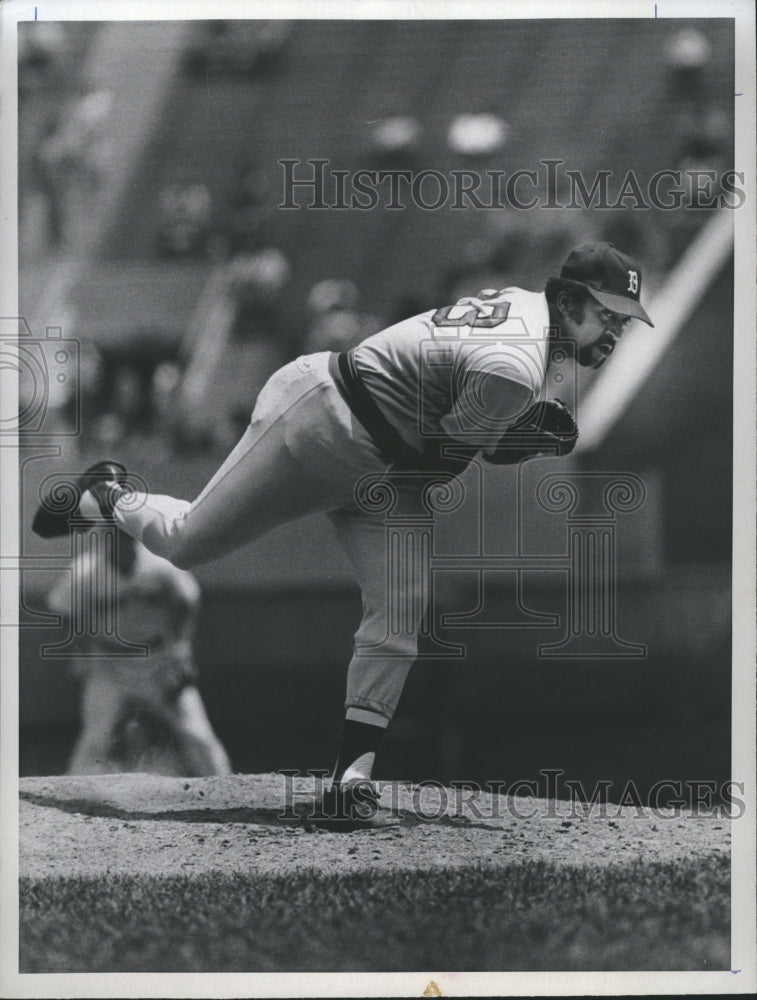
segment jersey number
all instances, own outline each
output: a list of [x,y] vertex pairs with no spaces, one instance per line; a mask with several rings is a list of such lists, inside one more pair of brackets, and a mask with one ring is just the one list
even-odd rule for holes
[[432,322],[439,327],[456,327],[467,326],[475,328],[493,328],[506,321],[510,307],[510,302],[501,302],[494,306],[490,315],[481,315],[474,307],[458,317],[451,317],[450,312],[457,306],[448,306],[437,309],[432,318]]

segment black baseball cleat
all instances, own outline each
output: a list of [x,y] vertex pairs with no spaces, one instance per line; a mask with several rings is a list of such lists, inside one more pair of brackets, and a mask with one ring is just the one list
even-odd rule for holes
[[399,826],[400,817],[379,805],[379,796],[375,785],[367,780],[349,782],[344,785],[335,783],[323,791],[321,801],[316,803],[316,813],[312,820],[317,827],[336,832],[349,832],[361,830],[389,828]]
[[117,462],[108,460],[99,462],[92,466],[76,479],[68,481],[63,478],[51,488],[43,498],[32,522],[32,530],[43,539],[65,536],[69,529],[69,520],[79,512],[79,504],[83,494],[89,491],[95,499],[103,517],[109,520],[113,519],[113,506],[120,495],[127,476],[125,467]]

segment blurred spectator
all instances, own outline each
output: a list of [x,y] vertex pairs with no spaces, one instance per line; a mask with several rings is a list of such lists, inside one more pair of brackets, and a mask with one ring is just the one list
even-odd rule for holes
[[[99,413],[104,392],[103,387],[104,365],[103,359],[98,347],[88,339],[79,336],[79,394],[81,410],[81,426],[83,435],[89,432],[95,427],[95,421]],[[76,400],[72,400],[72,405],[76,405]]]
[[[85,397],[90,413],[94,415],[95,434],[103,442],[110,441],[127,432],[151,433],[157,421],[164,421],[166,404],[165,364],[170,364],[173,377],[178,378],[179,337],[167,331],[149,328],[140,328],[98,345],[99,361],[97,369],[92,371],[91,388]],[[158,370],[162,381],[156,387],[155,378]]]
[[209,20],[201,25],[197,43],[187,51],[184,60],[185,69],[194,76],[230,74],[255,75],[270,71],[277,65],[291,30],[292,22],[284,20]]
[[82,162],[83,179],[87,190],[90,194],[100,188],[110,167],[112,154],[112,142],[108,130],[108,123],[113,101],[113,94],[107,90],[90,90],[81,94],[73,105],[70,129],[77,137],[75,141],[83,151]]
[[409,116],[393,116],[379,122],[373,127],[371,137],[371,145],[372,151],[377,158],[388,161],[407,160],[418,150],[421,134],[421,130],[417,121]]
[[61,188],[61,179],[59,175],[59,168],[50,154],[59,125],[56,112],[49,112],[41,124],[38,141],[34,143],[25,162],[25,178],[26,197],[21,203],[20,214],[25,220],[30,211],[36,212],[38,227],[36,242],[40,242],[45,250],[48,246],[54,250],[63,242],[65,221],[63,209],[63,200],[65,193]]
[[306,304],[312,314],[318,316],[323,315],[335,310],[346,310],[353,311],[357,310],[360,300],[360,293],[355,283],[345,279],[326,279],[315,284],[311,289],[307,297]]
[[127,432],[125,422],[122,416],[113,410],[109,410],[99,414],[92,424],[92,436],[99,445],[110,446],[116,445],[123,440]]
[[152,424],[152,390],[151,381],[153,372],[149,366],[143,364],[135,355],[134,363],[121,363],[112,369],[112,390],[111,401],[115,413],[121,417],[126,429],[130,432],[137,430],[149,430]]
[[356,284],[346,279],[326,279],[313,286],[307,298],[307,308],[312,319],[303,343],[303,353],[313,353],[321,351],[345,351],[355,346],[367,337],[381,330],[385,325],[381,319],[361,311],[360,294]]
[[724,172],[733,167],[733,130],[728,117],[716,107],[703,105],[683,120],[676,169],[681,172],[690,201],[686,211],[668,213],[666,232],[666,258],[663,263],[666,268],[674,265],[711,213],[710,209],[723,190],[721,184]]
[[254,163],[246,163],[240,167],[226,195],[229,217],[226,236],[230,253],[233,255],[241,251],[251,251],[263,247],[265,239],[265,225],[276,203],[271,191],[268,179],[264,172]]
[[109,114],[112,103],[112,94],[106,90],[85,90],[76,94],[66,101],[60,114],[56,119],[48,119],[35,158],[37,182],[41,183],[47,198],[50,211],[51,238],[55,241],[76,242],[92,215],[90,200],[100,192],[110,165],[112,149],[108,129]]
[[450,149],[457,153],[472,157],[490,154],[502,149],[505,144],[509,130],[507,123],[496,114],[486,112],[477,114],[460,114],[452,121],[448,133],[448,142]]
[[696,102],[705,99],[707,95],[707,73],[712,57],[712,49],[710,41],[702,31],[693,27],[686,27],[674,35],[666,47],[668,78],[671,97],[684,102]]
[[157,238],[159,255],[166,257],[195,257],[207,255],[212,248],[212,199],[207,185],[201,181],[184,181],[178,180],[164,186],[159,195],[159,217]]
[[684,172],[689,171],[708,171],[716,173],[718,177],[727,169],[732,167],[732,127],[726,114],[715,107],[704,107],[697,118],[696,125],[684,133],[682,137],[679,169]]
[[262,333],[276,336],[281,332],[278,308],[284,293],[291,279],[291,267],[287,258],[282,251],[274,247],[267,247],[256,251],[239,253],[228,264],[228,288],[235,312],[233,331],[235,337],[243,339]]
[[20,103],[34,92],[53,86],[56,82],[65,78],[70,69],[72,52],[70,39],[64,23],[59,21],[43,21],[20,23],[18,27],[18,85]]
[[[50,592],[47,606],[67,619],[82,612],[76,601],[93,599],[102,613],[92,620],[103,620],[101,614],[116,615],[117,635],[94,632],[79,640],[80,650],[73,672],[81,682],[81,729],[67,769],[70,775],[138,771],[184,776],[225,775],[232,771],[226,753],[210,725],[198,689],[192,649],[200,592],[195,577],[147,551],[142,545],[118,531],[115,566],[106,564],[105,545],[79,555],[72,571]],[[124,656],[125,643],[147,645],[147,656]],[[102,607],[108,598],[116,602],[114,609]],[[109,571],[116,577],[103,584]]]
[[176,396],[181,380],[182,369],[178,361],[166,360],[157,365],[153,374],[151,390],[152,394],[151,405],[152,414],[158,423],[163,426],[169,426],[173,420]]

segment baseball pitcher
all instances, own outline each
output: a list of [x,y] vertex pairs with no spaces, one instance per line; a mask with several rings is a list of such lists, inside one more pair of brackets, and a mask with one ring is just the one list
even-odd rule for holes
[[[417,654],[418,634],[392,635],[393,649],[387,650],[387,587],[398,589],[397,601],[426,602],[427,593],[405,593],[403,588],[424,589],[424,579],[388,580],[384,519],[356,501],[356,487],[364,476],[409,469],[419,474],[399,478],[400,503],[418,509],[426,476],[457,475],[478,452],[489,463],[515,463],[539,454],[564,455],[574,447],[578,432],[572,415],[560,402],[541,398],[552,347],[561,340],[574,342],[578,364],[596,369],[605,362],[632,317],[653,325],[641,304],[641,268],[611,244],[599,243],[576,248],[540,294],[518,288],[490,291],[421,314],[375,334],[345,354],[319,353],[299,357],[274,374],[259,394],[247,432],[194,502],[134,491],[124,468],[116,462],[100,462],[78,479],[80,517],[106,516],[152,552],[185,569],[213,559],[283,523],[317,511],[325,511],[350,560],[362,592],[363,613],[347,675],[345,727],[330,787],[324,795],[324,821],[343,829],[393,821],[377,809],[371,773],[381,736],[393,716],[408,672]],[[48,514],[42,505],[35,527],[43,535],[67,531],[66,519]],[[381,656],[370,653],[381,642]]]

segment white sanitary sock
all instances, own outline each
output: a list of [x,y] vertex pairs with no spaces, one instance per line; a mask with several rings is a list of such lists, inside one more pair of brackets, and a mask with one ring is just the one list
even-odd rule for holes
[[370,780],[375,759],[376,753],[371,751],[363,754],[350,764],[340,779],[341,783],[363,779],[364,780]]

